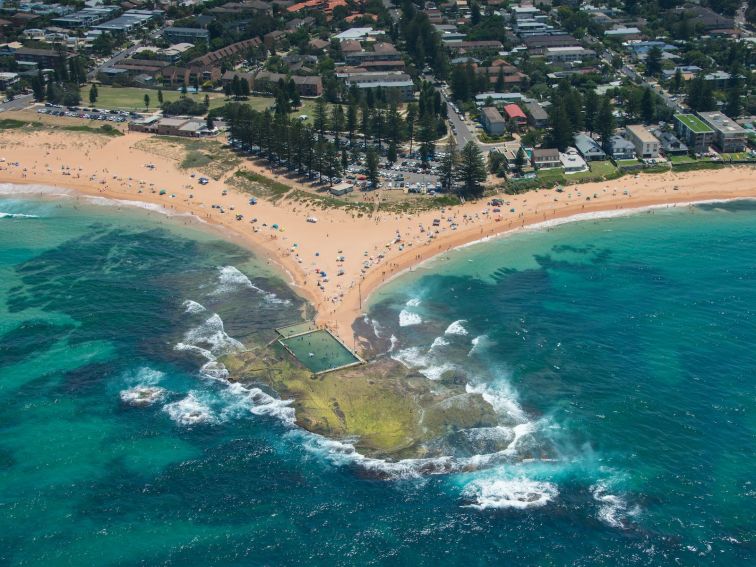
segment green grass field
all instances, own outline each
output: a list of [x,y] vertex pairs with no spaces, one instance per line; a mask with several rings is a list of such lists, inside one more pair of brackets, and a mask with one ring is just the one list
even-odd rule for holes
[[712,132],[712,129],[706,125],[703,121],[696,116],[691,114],[676,114],[675,117],[677,119],[681,122],[692,131],[696,133]]
[[[98,88],[98,98],[95,106],[99,108],[134,111],[144,111],[144,95],[148,94],[150,98],[150,109],[156,109],[159,105],[157,95],[157,89],[130,87],[114,87],[101,84]],[[219,108],[231,101],[221,93],[215,92],[202,93],[186,95],[197,102],[202,103],[206,94],[210,97],[210,109]],[[292,118],[307,114],[307,123],[312,123],[315,113],[316,101],[311,99],[302,99],[302,106],[291,113]],[[251,96],[246,100],[238,102],[248,105],[258,111],[263,111],[274,104],[274,97]],[[180,91],[163,89],[163,101],[174,101],[181,97]],[[81,88],[82,105],[89,105],[89,85]],[[331,110],[331,105],[327,105],[329,117]]]
[[687,163],[691,163],[695,162],[695,159],[686,154],[684,155],[678,155],[666,156],[671,163],[676,164]]
[[[148,94],[150,98],[150,109],[159,107],[157,89],[130,87],[116,87],[102,85],[98,87],[98,96],[95,107],[119,110],[131,110],[144,111],[144,95]],[[199,103],[204,102],[205,94],[210,97],[210,108],[221,107],[226,101],[224,95],[220,93],[212,92],[208,93],[190,94],[186,95]],[[181,97],[180,91],[163,89],[163,101],[174,101]],[[89,85],[81,88],[82,104],[89,105]]]
[[564,184],[575,183],[587,180],[605,177],[613,178],[619,174],[618,169],[609,160],[604,161],[594,161],[590,163],[591,170],[587,171],[565,175],[561,169],[538,170],[537,177],[544,184],[562,183]]

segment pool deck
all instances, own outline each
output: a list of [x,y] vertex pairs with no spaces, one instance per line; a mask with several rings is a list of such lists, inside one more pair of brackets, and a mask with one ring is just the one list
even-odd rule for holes
[[305,336],[309,334],[324,332],[334,341],[340,345],[355,361],[318,371],[313,371],[313,374],[317,376],[344,369],[364,364],[367,362],[345,344],[342,340],[328,329],[324,327],[319,327],[312,321],[305,322],[289,325],[274,329],[279,336],[276,339],[288,353],[306,367],[311,368],[300,357],[295,354],[285,341],[289,339]]

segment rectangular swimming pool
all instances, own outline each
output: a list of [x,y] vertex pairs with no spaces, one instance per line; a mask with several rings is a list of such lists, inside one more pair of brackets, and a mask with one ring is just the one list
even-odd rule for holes
[[317,374],[364,362],[347,348],[327,330],[315,330],[294,336],[282,336],[278,341],[308,369]]

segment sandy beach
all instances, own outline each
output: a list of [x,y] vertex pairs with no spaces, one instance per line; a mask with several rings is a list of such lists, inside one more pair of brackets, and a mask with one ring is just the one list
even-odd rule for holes
[[[675,174],[671,173],[627,176],[613,181],[566,187],[563,192],[541,190],[515,196],[499,196],[506,203],[498,213],[483,200],[445,209],[409,214],[379,212],[363,216],[341,209],[320,209],[283,199],[274,204],[261,199],[252,206],[250,196],[224,183],[229,174],[204,186],[197,183],[202,172],[178,167],[180,162],[133,147],[150,135],[130,133],[120,137],[49,131],[23,132],[15,130],[0,133],[0,183],[53,186],[70,189],[83,195],[154,204],[173,214],[190,214],[221,231],[224,236],[252,249],[286,272],[292,286],[316,307],[318,323],[329,327],[349,345],[355,344],[351,325],[362,312],[371,293],[389,279],[438,254],[475,241],[549,221],[589,213],[622,211],[658,205],[752,197],[756,198],[756,168],[742,167]],[[270,175],[269,171],[243,160],[240,167]],[[434,218],[440,220],[439,226],[433,227]],[[308,217],[316,217],[318,222],[308,222]]]

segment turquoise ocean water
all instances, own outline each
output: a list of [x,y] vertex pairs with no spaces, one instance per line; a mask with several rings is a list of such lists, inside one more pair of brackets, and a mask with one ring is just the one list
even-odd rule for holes
[[[0,564],[19,565],[501,564],[520,565],[752,565],[756,557],[756,459],[756,203],[743,201],[577,223],[517,235],[452,252],[389,284],[373,299],[368,321],[391,347],[388,354],[433,380],[462,379],[469,391],[481,392],[501,416],[501,426],[450,432],[443,448],[450,458],[471,465],[451,475],[417,476],[418,462],[391,464],[360,458],[347,445],[322,439],[293,427],[289,405],[265,389],[227,384],[216,357],[250,340],[267,340],[271,329],[300,318],[301,301],[263,264],[246,252],[176,218],[128,208],[5,195],[0,201]],[[492,440],[510,440],[507,450],[491,456]],[[385,470],[390,478],[376,481],[375,468]]]

